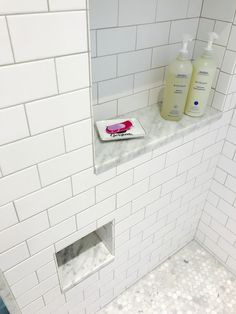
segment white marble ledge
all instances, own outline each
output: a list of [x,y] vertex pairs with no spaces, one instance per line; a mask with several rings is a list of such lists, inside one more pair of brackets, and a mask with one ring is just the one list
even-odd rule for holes
[[176,122],[172,121],[167,121],[161,118],[158,105],[152,105],[140,110],[134,111],[120,117],[129,118],[138,118],[146,132],[146,137],[142,138],[109,142],[102,142],[98,136],[97,130],[95,130],[95,173],[99,174],[120,164],[131,160],[140,155],[151,151],[164,145],[174,140],[178,137],[183,136],[194,130],[202,128],[208,124],[221,118],[222,114],[221,112],[216,110],[211,107],[208,107],[204,116],[202,117],[192,117],[185,115],[184,116],[181,121]]

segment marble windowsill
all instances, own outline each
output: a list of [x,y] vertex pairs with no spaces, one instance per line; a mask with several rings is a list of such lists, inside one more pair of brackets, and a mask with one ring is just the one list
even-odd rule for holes
[[140,155],[149,152],[170,142],[178,137],[186,135],[190,132],[203,127],[212,122],[221,118],[222,114],[221,112],[216,110],[211,107],[208,107],[204,116],[202,117],[192,117],[185,115],[180,122],[167,121],[161,118],[158,105],[152,105],[140,110],[134,111],[120,117],[129,118],[138,118],[146,132],[146,137],[142,138],[109,142],[103,142],[99,139],[97,131],[95,126],[95,173],[99,174],[120,164],[131,160]]

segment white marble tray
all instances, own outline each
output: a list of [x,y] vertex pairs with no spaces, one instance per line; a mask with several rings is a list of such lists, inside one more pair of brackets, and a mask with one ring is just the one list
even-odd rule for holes
[[204,116],[202,117],[191,117],[186,115],[178,122],[165,120],[160,116],[159,107],[156,105],[152,105],[140,110],[134,111],[126,115],[121,116],[124,120],[129,116],[131,116],[138,119],[146,132],[146,137],[142,138],[113,142],[101,142],[96,131],[94,132],[95,136],[95,172],[98,174],[114,167],[122,163],[129,161],[142,154],[149,152],[174,140],[181,136],[188,134],[190,132],[203,127],[212,122],[218,120],[222,116],[221,112],[216,110],[211,107],[208,107]]

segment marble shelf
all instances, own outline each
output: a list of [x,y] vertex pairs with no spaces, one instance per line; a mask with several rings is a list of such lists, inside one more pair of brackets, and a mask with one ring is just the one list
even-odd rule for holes
[[79,240],[57,253],[56,252],[56,257],[58,268],[58,272],[62,291],[64,292],[71,288],[86,278],[90,275],[114,260],[114,256],[95,231]]
[[167,121],[161,118],[158,105],[152,105],[140,110],[134,111],[120,117],[129,118],[138,118],[146,132],[146,137],[142,138],[109,142],[103,142],[99,139],[96,127],[94,132],[95,136],[95,173],[99,174],[116,166],[125,162],[129,161],[142,154],[149,152],[162,146],[181,136],[188,134],[190,132],[208,125],[208,124],[221,118],[222,114],[221,112],[216,110],[211,107],[208,107],[204,116],[202,117],[192,117],[185,115],[179,122]]

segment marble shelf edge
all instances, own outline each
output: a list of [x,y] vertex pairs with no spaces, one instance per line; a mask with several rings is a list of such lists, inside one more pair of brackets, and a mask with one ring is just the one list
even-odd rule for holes
[[147,134],[145,138],[127,140],[108,142],[102,142],[98,137],[96,126],[94,131],[95,141],[95,163],[94,168],[96,174],[99,174],[131,160],[143,154],[150,152],[183,136],[200,128],[204,127],[208,124],[218,120],[222,117],[222,112],[212,108],[213,107],[208,107],[204,116],[200,117],[192,117],[184,115],[183,119],[177,122],[164,120],[160,117],[159,108],[157,105],[152,105],[140,110],[134,111],[120,117],[129,118],[133,117],[139,119]]

